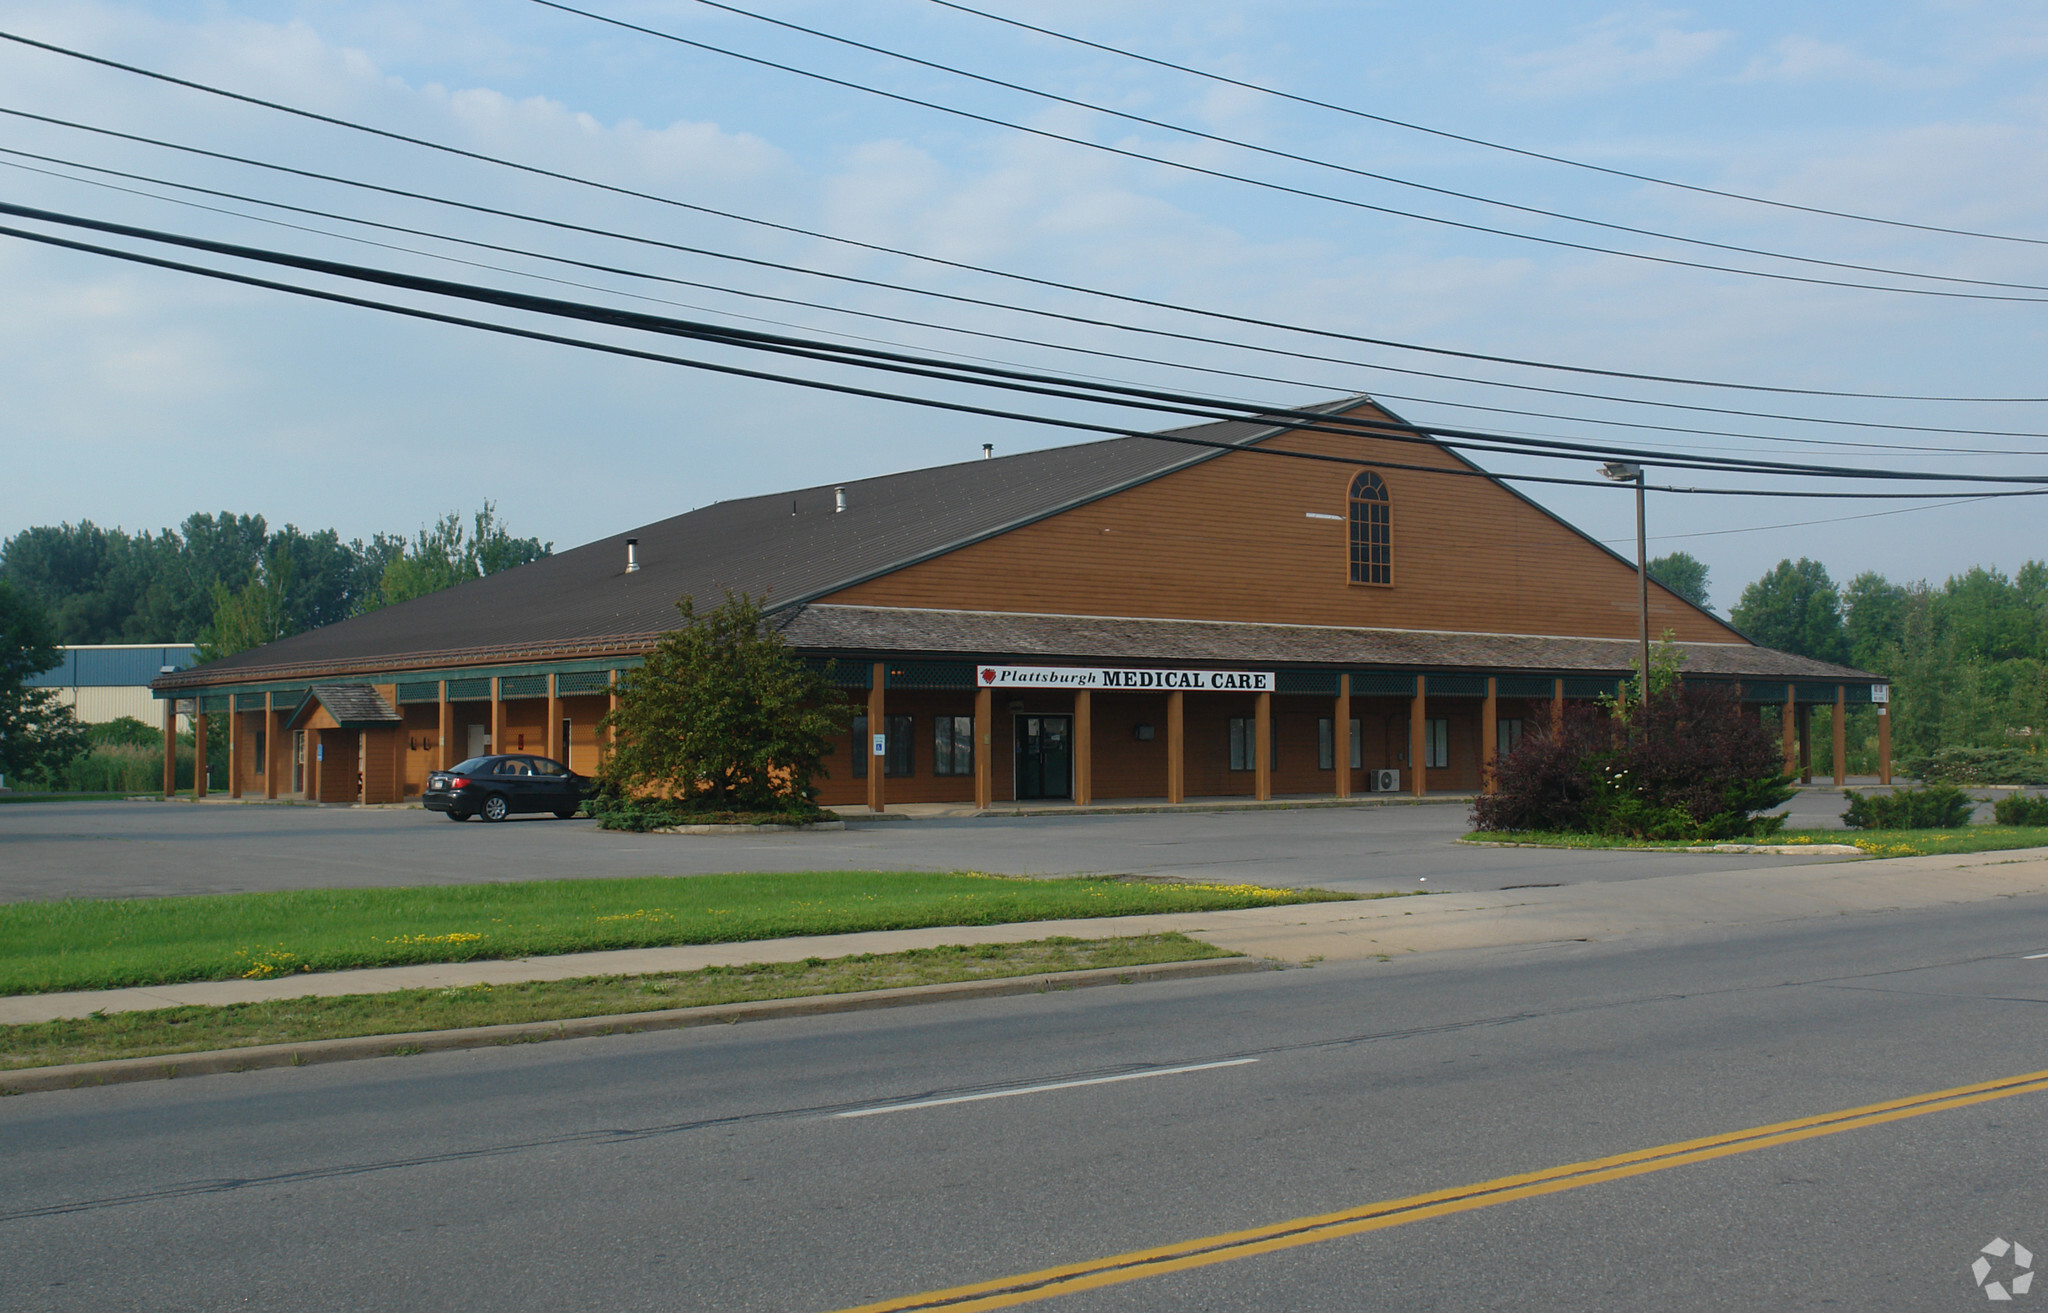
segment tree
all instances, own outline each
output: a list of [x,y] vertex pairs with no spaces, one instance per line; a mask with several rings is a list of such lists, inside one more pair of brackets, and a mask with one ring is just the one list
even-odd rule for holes
[[1709,609],[1709,571],[1706,565],[1688,553],[1681,551],[1652,559],[1647,564],[1647,572],[1650,578],[1692,604],[1703,609]]
[[682,626],[664,635],[641,667],[620,678],[618,708],[603,720],[612,740],[599,773],[600,792],[612,805],[627,806],[650,795],[667,800],[681,813],[781,813],[801,816],[817,814],[815,779],[824,773],[823,760],[848,712],[843,696],[793,654],[774,630],[764,626],[759,605],[743,594],[729,594],[722,605],[700,616],[688,596],[677,603]]
[[87,737],[70,707],[60,703],[56,690],[27,687],[27,680],[57,666],[61,660],[48,617],[36,599],[0,579],[0,775],[47,779],[87,748]]
[[1746,588],[1730,614],[1735,627],[1761,645],[1825,661],[1845,663],[1849,656],[1840,595],[1822,564],[1804,557],[1798,561],[1784,560],[1769,573]]
[[430,529],[422,526],[411,545],[402,545],[401,553],[389,562],[382,576],[374,606],[394,605],[552,554],[552,544],[533,538],[515,538],[496,517],[494,505],[487,500],[473,518],[473,530],[466,530],[458,512],[449,512]]
[[213,615],[206,629],[200,634],[196,656],[202,664],[263,645],[294,631],[288,604],[297,578],[289,547],[281,545],[273,549],[258,572],[239,592],[231,592],[227,585],[217,579],[212,586]]

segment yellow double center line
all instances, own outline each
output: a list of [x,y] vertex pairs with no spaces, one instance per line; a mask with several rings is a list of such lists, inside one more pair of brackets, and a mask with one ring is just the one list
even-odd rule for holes
[[1002,1308],[1288,1249],[1547,1194],[1551,1194],[2023,1094],[2048,1092],[2048,1070],[1783,1122],[1422,1194],[987,1281],[866,1304],[840,1313],[913,1313],[922,1309],[953,1313]]

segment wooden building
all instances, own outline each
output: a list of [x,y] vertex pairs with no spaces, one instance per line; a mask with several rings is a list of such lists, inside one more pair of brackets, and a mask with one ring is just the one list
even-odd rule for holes
[[[1637,578],[1630,562],[1442,447],[1252,423],[1226,423],[1014,455],[716,504],[441,592],[157,679],[167,726],[181,708],[232,741],[231,793],[373,803],[416,797],[429,772],[488,750],[538,752],[592,771],[613,682],[674,625],[678,597],[713,605],[730,590],[758,597],[789,644],[830,667],[861,710],[820,785],[825,804],[1198,798],[1477,789],[1487,760],[1575,700],[1616,693],[1637,654]],[[1833,706],[1838,779],[1846,709],[1876,701],[1888,780],[1887,689],[1873,675],[1764,648],[1653,582],[1649,626],[1683,645],[1685,677],[1735,683],[1746,702],[1780,709],[1789,770],[1801,763],[1811,707]],[[1326,413],[1399,423],[1367,398],[1323,406]],[[1374,466],[1279,458],[1249,448],[1338,455]]]

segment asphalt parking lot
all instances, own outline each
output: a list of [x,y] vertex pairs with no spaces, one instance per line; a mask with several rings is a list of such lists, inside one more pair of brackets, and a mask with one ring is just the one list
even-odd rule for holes
[[[1425,887],[1453,891],[1627,879],[1746,865],[1801,864],[1830,858],[1478,848],[1453,842],[1466,828],[1467,806],[1455,801],[1360,808],[898,820],[853,823],[843,832],[749,835],[641,835],[601,831],[590,821],[539,817],[458,825],[420,809],[132,801],[11,804],[0,808],[0,901],[602,877],[832,869],[964,869],[1023,875],[1112,873],[1372,891]],[[1840,796],[1804,792],[1794,805],[1793,825],[1827,824],[1839,816]]]

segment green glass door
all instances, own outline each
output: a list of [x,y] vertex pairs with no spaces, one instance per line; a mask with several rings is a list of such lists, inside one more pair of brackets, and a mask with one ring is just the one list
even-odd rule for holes
[[1072,781],[1071,717],[1030,715],[1016,717],[1016,797],[1020,800],[1071,797]]

